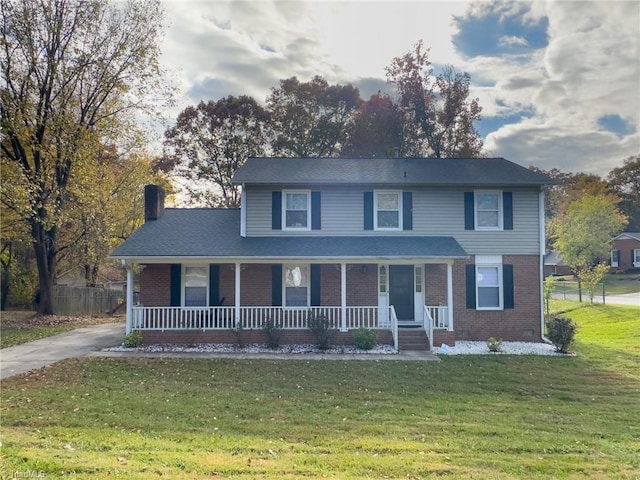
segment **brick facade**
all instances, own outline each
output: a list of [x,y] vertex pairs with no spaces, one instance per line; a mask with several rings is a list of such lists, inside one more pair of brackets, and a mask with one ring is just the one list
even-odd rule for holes
[[619,251],[619,259],[617,267],[612,267],[613,271],[625,271],[639,267],[634,267],[633,262],[634,255],[633,254],[634,249],[640,249],[640,241],[632,238],[627,238],[623,239],[615,239],[611,249]]
[[457,340],[463,340],[484,341],[493,336],[506,341],[540,341],[541,337],[540,322],[541,317],[540,272],[539,257],[535,255],[524,255],[512,256],[506,255],[502,257],[503,264],[512,264],[514,272],[514,308],[501,310],[489,310],[481,311],[466,308],[465,271],[465,264],[474,262],[473,257],[465,261],[455,261],[453,269],[454,328]]
[[[455,261],[453,265],[453,315],[455,332],[435,332],[434,344],[446,343],[452,345],[458,340],[469,340],[484,341],[493,336],[506,341],[539,341],[541,337],[540,324],[541,311],[539,257],[534,255],[507,256],[503,257],[503,264],[512,264],[514,269],[514,309],[482,311],[466,308],[465,265],[474,262],[474,258]],[[347,268],[347,306],[376,306],[378,302],[378,269],[376,264],[349,264]],[[270,306],[272,297],[272,264],[245,264],[241,271],[241,306]],[[140,300],[144,306],[167,306],[170,302],[170,265],[150,265],[142,271]],[[425,264],[424,269],[425,304],[430,305],[447,305],[447,268],[445,264]],[[145,340],[150,342],[178,340],[182,343],[194,343],[190,338],[197,334],[200,342],[236,342],[235,333],[222,331],[201,333],[181,332],[145,332]],[[321,304],[327,306],[337,306],[341,305],[340,290],[340,264],[322,264],[321,269]],[[220,264],[219,295],[224,298],[224,306],[235,305],[235,273],[233,264]],[[289,343],[312,343],[306,331],[288,331],[286,338]],[[251,332],[248,336],[261,335],[261,332]]]
[[140,275],[140,293],[139,298],[142,305],[151,307],[154,306],[166,306],[170,305],[170,264],[148,264],[143,269]]

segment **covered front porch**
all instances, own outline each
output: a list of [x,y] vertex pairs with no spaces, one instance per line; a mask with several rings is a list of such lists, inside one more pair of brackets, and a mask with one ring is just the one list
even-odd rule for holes
[[398,330],[407,327],[422,330],[431,348],[437,335],[447,333],[452,340],[454,328],[452,304],[453,288],[453,259],[426,259],[365,262],[360,263],[321,261],[317,259],[295,259],[295,262],[279,263],[247,262],[215,263],[196,262],[163,264],[150,262],[140,265],[140,304],[133,305],[134,264],[127,261],[128,272],[127,333],[136,330],[147,332],[148,338],[178,339],[187,334],[190,343],[208,343],[216,337],[221,342],[233,332],[260,332],[269,321],[285,332],[285,343],[296,343],[302,339],[309,326],[308,319],[312,316],[323,316],[338,334],[339,342],[348,342],[355,330],[362,328],[377,330],[384,344],[386,338],[397,349],[399,341]]

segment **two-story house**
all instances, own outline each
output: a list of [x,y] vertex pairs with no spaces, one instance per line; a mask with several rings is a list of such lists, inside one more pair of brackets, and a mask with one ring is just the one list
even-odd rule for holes
[[[353,330],[362,327],[378,330],[378,341],[398,345],[398,332],[412,327],[429,345],[454,344],[456,339],[486,340],[491,336],[514,341],[539,341],[544,332],[541,284],[544,249],[544,201],[542,187],[552,183],[552,179],[501,158],[459,159],[403,158],[250,158],[234,175],[234,182],[243,188],[240,209],[165,209],[162,190],[154,186],[146,187],[145,224],[111,254],[128,267],[127,331],[142,329],[145,342],[234,342],[239,329],[248,341],[261,341],[263,323],[269,319],[282,328],[285,343],[312,342],[306,323],[310,314],[327,317],[336,330],[336,343],[351,343]],[[133,267],[140,266],[140,305],[133,305]]]

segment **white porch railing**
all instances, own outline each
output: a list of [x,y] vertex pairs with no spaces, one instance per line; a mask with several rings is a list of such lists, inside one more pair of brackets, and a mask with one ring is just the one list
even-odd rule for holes
[[[280,329],[308,329],[307,321],[310,314],[321,315],[328,319],[334,329],[343,329],[341,306],[296,308],[265,306],[239,307],[239,320],[236,322],[236,310],[234,306],[214,307],[155,307],[133,306],[132,311],[132,329],[143,330],[202,330],[225,330],[237,328],[239,323],[242,329],[261,329],[267,320],[272,320]],[[347,330],[362,328],[375,329],[392,329],[394,322],[397,330],[397,321],[393,307],[363,306],[348,306],[346,310],[345,326]]]
[[425,306],[425,313],[428,313],[428,315],[433,321],[433,328],[443,330],[452,330],[452,325],[449,324],[449,317],[448,306]]
[[398,322],[394,306],[389,306],[388,308],[390,323],[390,327],[392,334],[394,342],[394,347],[397,351],[399,346],[398,337]]

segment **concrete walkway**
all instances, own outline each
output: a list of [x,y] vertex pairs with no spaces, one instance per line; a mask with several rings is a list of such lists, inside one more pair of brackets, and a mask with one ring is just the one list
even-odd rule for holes
[[27,343],[0,350],[0,380],[35,369],[41,368],[67,358],[85,356],[97,350],[121,344],[125,333],[125,325],[120,323],[90,326]]
[[298,360],[378,360],[418,361],[439,361],[439,357],[428,351],[405,351],[395,354],[288,354],[266,353],[200,353],[182,352],[178,353],[152,352],[118,352],[100,351],[104,348],[120,345],[124,337],[124,323],[106,324],[86,327],[35,341],[0,350],[0,380],[46,366],[67,358],[89,356],[132,358],[181,358],[204,359],[226,358],[239,359]]

